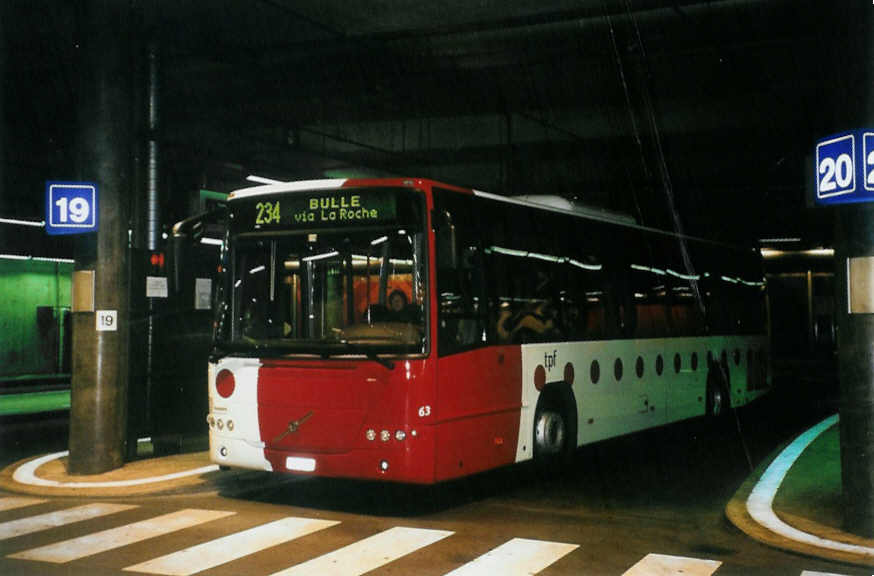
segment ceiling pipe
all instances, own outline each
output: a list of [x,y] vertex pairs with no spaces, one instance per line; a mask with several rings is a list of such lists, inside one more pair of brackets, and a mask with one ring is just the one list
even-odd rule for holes
[[147,56],[148,64],[147,106],[148,120],[147,163],[146,170],[147,185],[146,196],[146,216],[147,250],[152,251],[158,250],[161,233],[159,191],[159,166],[160,154],[158,134],[159,130],[160,110],[159,56],[157,42],[154,37],[149,43]]

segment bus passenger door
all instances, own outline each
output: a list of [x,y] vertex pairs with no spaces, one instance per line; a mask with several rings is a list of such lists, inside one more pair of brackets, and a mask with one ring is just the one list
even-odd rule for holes
[[460,198],[453,192],[435,195],[436,260],[437,266],[436,288],[438,305],[437,322],[437,352],[439,360],[437,370],[437,415],[439,422],[437,442],[436,473],[438,480],[461,476],[511,463],[515,460],[519,421],[521,362],[520,346],[491,347],[487,323],[488,311],[484,255],[473,211],[466,198]]

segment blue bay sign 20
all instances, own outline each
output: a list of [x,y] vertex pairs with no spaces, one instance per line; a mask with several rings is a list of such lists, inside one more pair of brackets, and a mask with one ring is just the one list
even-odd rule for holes
[[815,172],[816,176],[816,203],[822,205],[843,203],[870,202],[874,201],[874,130],[857,130],[834,135],[819,141],[816,146]]

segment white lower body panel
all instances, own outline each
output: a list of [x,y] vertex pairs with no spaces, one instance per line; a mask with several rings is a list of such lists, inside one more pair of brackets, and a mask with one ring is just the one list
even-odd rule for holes
[[747,384],[749,351],[767,353],[767,339],[763,336],[711,336],[707,337],[672,338],[531,344],[522,346],[522,407],[520,411],[519,438],[516,454],[516,462],[530,459],[533,454],[534,417],[540,393],[534,383],[536,370],[542,366],[546,374],[546,385],[564,382],[568,365],[572,366],[573,382],[571,388],[576,402],[577,422],[576,444],[581,445],[706,414],[706,391],[708,368],[708,352],[718,363],[725,353],[729,373],[731,406],[741,406],[763,394],[768,389],[750,390]]

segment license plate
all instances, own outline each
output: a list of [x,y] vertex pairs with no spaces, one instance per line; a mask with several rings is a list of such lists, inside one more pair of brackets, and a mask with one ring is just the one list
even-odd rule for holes
[[286,457],[286,467],[288,470],[305,472],[313,472],[316,467],[316,462],[314,458],[291,457]]

